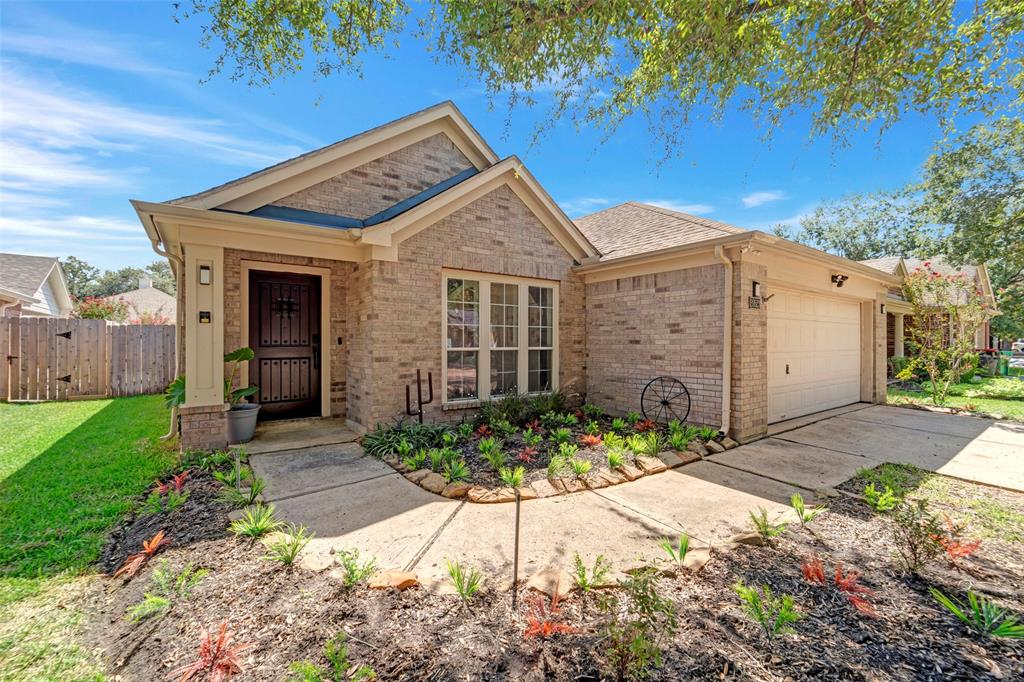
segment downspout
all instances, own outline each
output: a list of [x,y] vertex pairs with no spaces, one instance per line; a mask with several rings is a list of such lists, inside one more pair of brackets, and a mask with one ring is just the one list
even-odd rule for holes
[[722,372],[722,397],[721,434],[728,436],[731,425],[731,376],[732,354],[733,302],[733,262],[725,253],[723,246],[719,245],[715,247],[715,255],[723,264],[725,272],[723,312],[723,349]]
[[[166,250],[159,241],[151,240],[151,245],[154,252],[172,262],[172,269],[175,275],[176,297],[180,299],[184,270],[184,262],[183,258]],[[175,363],[175,377],[180,376],[183,372],[183,346],[184,340],[183,327],[184,307],[179,300],[176,306]],[[168,433],[160,437],[161,440],[167,440],[177,436],[178,406],[172,408]],[[154,230],[159,238],[159,232],[154,220],[153,223]]]

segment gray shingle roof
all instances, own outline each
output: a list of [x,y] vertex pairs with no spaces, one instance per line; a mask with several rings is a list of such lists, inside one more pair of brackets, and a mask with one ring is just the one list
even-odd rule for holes
[[43,283],[58,259],[54,257],[45,257],[6,253],[0,253],[0,287],[32,297]]
[[106,297],[106,299],[123,300],[131,307],[130,315],[131,319],[138,319],[142,314],[147,313],[154,315],[163,315],[173,324],[176,320],[176,298],[155,287],[145,287]]
[[[977,279],[978,266],[969,264],[954,266],[950,264],[941,256],[922,259],[906,257],[902,259],[908,271],[912,271],[922,266],[925,261],[929,262],[931,269],[943,275],[948,275],[962,272],[972,279]],[[861,263],[894,275],[901,259],[897,255],[859,261]]]
[[749,232],[745,229],[716,221],[638,202],[628,202],[579,218],[574,221],[579,230],[602,253],[602,260],[640,254],[677,246]]

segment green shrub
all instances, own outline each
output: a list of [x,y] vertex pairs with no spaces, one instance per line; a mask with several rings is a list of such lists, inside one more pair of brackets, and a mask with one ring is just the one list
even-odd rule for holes
[[594,589],[605,584],[612,567],[612,563],[602,555],[597,556],[592,568],[589,571],[578,552],[575,552],[574,558],[573,578],[576,585],[582,592],[588,593]]
[[679,536],[678,543],[674,544],[670,539],[665,538],[660,541],[659,545],[668,555],[672,562],[681,567],[688,552],[689,543],[689,539],[688,535],[684,533]]
[[604,595],[600,602],[599,609],[606,619],[602,634],[606,666],[613,680],[643,681],[662,664],[662,645],[674,635],[678,627],[678,616],[675,604],[670,600],[659,595],[657,591],[657,574],[653,569],[647,568],[635,572],[626,579],[618,582],[625,598],[613,593]]
[[210,572],[204,569],[195,569],[192,563],[187,564],[181,571],[176,573],[171,569],[166,559],[160,562],[154,569],[150,581],[150,589],[146,591],[143,601],[129,608],[128,613],[128,618],[133,621],[138,621],[169,609],[177,600],[189,598],[194,587]]
[[867,504],[876,512],[882,513],[890,511],[898,505],[899,500],[891,487],[886,486],[884,492],[879,492],[875,487],[874,483],[870,483],[865,486],[864,493],[864,497]]
[[447,568],[450,579],[455,588],[457,593],[462,601],[464,606],[473,599],[480,589],[482,581],[482,575],[480,571],[474,568],[468,569],[464,569],[458,561],[447,561]]
[[376,560],[372,557],[365,561],[360,561],[360,552],[356,549],[338,551],[336,558],[342,569],[342,586],[348,589],[352,588],[368,579],[376,569]]
[[442,475],[448,483],[468,482],[471,478],[471,472],[468,466],[464,460],[460,459],[454,461],[446,461],[443,465]]
[[902,501],[891,513],[893,537],[898,559],[904,569],[912,573],[917,573],[926,565],[942,554],[944,550],[940,541],[946,537],[944,527],[936,516],[929,511],[927,500]]

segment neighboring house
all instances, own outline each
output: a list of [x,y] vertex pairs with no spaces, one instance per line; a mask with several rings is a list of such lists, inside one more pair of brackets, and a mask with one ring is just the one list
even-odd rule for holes
[[176,318],[177,302],[176,298],[159,289],[154,288],[152,278],[142,277],[139,281],[139,288],[103,298],[106,300],[120,300],[125,302],[129,309],[129,320],[133,322],[141,322],[151,324],[175,324]]
[[0,311],[4,316],[13,317],[23,316],[66,317],[71,314],[73,306],[65,276],[57,258],[5,253],[0,253]]
[[[891,256],[860,261],[863,264],[896,276],[901,282],[910,273],[928,263],[931,270],[944,275],[963,273],[974,283],[993,307],[997,304],[985,264],[954,266],[946,262],[940,255],[927,259],[906,258],[898,256]],[[897,286],[890,288],[886,300],[886,354],[887,358],[905,356],[905,344],[909,327],[912,323],[912,309],[904,298],[901,287]],[[986,322],[977,332],[974,343],[977,350],[991,347],[991,335],[990,322]]]
[[247,344],[256,352],[244,378],[257,387],[262,418],[337,416],[360,430],[404,416],[407,390],[419,370],[433,376],[435,400],[424,407],[426,418],[459,421],[482,401],[513,390],[525,393],[555,390],[580,395],[616,414],[639,408],[641,391],[650,379],[664,375],[680,378],[692,395],[691,421],[715,425],[743,442],[765,435],[769,423],[854,402],[885,400],[885,314],[888,289],[900,286],[895,275],[771,235],[642,204],[628,203],[576,220],[569,219],[517,157],[499,158],[452,103],[444,103],[201,193],[161,203],[132,201],[156,252],[169,256],[183,309],[186,403],[182,410],[182,447],[224,446],[223,352]]

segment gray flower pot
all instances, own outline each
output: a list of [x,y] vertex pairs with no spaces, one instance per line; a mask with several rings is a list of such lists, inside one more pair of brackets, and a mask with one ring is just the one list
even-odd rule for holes
[[243,403],[235,406],[227,412],[227,428],[228,442],[232,444],[245,443],[252,439],[255,432],[260,405]]

